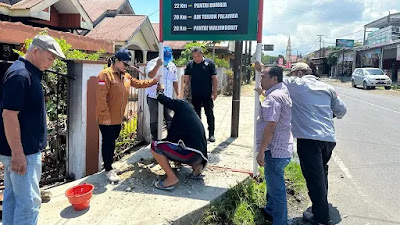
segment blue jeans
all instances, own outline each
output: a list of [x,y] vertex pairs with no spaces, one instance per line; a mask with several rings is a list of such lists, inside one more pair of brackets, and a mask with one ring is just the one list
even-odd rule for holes
[[267,188],[267,196],[266,194],[267,202],[266,206],[264,209],[267,213],[271,215],[273,219],[273,225],[287,225],[287,208],[286,189],[284,177],[284,173],[285,167],[290,163],[290,158],[272,158],[270,151],[266,151],[264,160],[265,162],[264,171]]
[[0,160],[3,164],[5,168],[4,173],[4,181],[5,187],[3,204],[2,221],[3,225],[33,225],[37,224],[40,205],[41,205],[41,199],[39,185],[41,174],[41,153],[31,154],[26,156],[27,164],[26,173],[22,176],[17,174],[13,171],[11,171],[11,157],[0,155]]

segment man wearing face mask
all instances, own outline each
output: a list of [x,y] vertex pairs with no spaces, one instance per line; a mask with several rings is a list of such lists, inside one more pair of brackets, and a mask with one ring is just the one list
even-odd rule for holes
[[[157,75],[161,75],[161,66],[163,69],[163,77],[164,95],[169,98],[173,98],[173,92],[174,90],[178,99],[180,98],[179,93],[178,80],[177,73],[177,69],[176,65],[171,61],[173,60],[172,53],[172,49],[166,45],[164,48],[164,62],[160,59],[158,57],[149,61],[146,68],[146,72],[149,78],[153,78]],[[146,89],[147,102],[149,107],[150,115],[150,124],[152,139],[154,141],[156,141],[158,137],[158,110],[157,89],[157,85],[154,85]],[[166,107],[164,109],[164,118],[168,129],[170,126],[172,119],[171,114],[171,110]]]
[[126,69],[131,66],[132,61],[130,52],[126,49],[120,49],[109,61],[109,67],[100,72],[97,78],[98,79],[98,83],[96,95],[97,101],[97,118],[102,136],[102,155],[107,179],[112,182],[116,182],[120,179],[112,168],[115,146],[115,142],[119,135],[121,129],[121,125],[125,110],[128,100],[131,87],[140,88],[146,88],[152,86],[158,82],[159,77],[149,80],[140,80],[132,78],[130,74],[126,72]]

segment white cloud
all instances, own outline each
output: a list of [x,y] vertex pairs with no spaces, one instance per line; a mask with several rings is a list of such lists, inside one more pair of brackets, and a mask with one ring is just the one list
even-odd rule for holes
[[363,38],[363,27],[364,25],[382,17],[388,15],[389,11],[395,13],[400,11],[400,0],[306,0],[270,0],[264,2],[263,39],[263,44],[275,44],[275,51],[266,53],[273,55],[281,54],[286,52],[287,41],[290,33],[292,44],[292,53],[296,54],[298,50],[300,53],[305,54],[312,50],[320,49],[317,35],[324,35],[324,39],[325,45],[333,45],[336,38],[341,38],[354,39],[361,42]]

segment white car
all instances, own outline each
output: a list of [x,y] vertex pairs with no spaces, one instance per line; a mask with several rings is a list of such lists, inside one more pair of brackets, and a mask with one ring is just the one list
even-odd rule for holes
[[353,73],[351,78],[352,84],[353,87],[357,87],[357,85],[361,85],[365,90],[370,88],[381,87],[385,87],[386,91],[390,89],[392,84],[392,80],[386,75],[385,75],[381,69],[377,68],[357,68]]

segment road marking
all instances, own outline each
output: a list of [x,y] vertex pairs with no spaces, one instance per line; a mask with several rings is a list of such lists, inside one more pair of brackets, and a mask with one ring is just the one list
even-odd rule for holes
[[375,202],[371,200],[371,199],[368,195],[364,193],[360,187],[353,178],[349,170],[344,163],[338,156],[335,152],[332,152],[332,157],[335,162],[349,180],[350,182],[356,190],[359,195],[363,200],[366,203],[377,210],[379,210],[381,214],[386,216],[386,217],[391,218],[389,216],[383,207]]
[[353,183],[352,176],[350,173],[349,169],[345,166],[344,162],[337,156],[335,152],[333,152],[332,155],[332,157],[336,163],[343,172],[347,178],[351,180],[352,184]]
[[344,94],[340,94],[340,96],[342,96],[358,101],[369,105],[383,109],[397,114],[400,114],[400,112],[398,111],[393,110],[388,108],[373,104],[374,103],[370,103],[356,98],[352,97],[349,96]]

